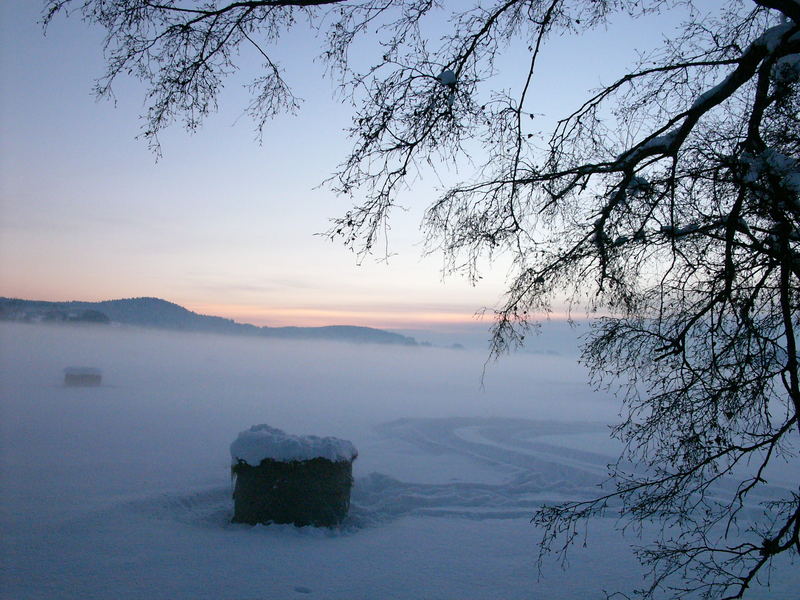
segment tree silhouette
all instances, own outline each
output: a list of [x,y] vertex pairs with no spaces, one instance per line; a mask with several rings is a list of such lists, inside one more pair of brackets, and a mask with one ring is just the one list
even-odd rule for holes
[[[601,312],[582,355],[598,385],[615,388],[623,402],[623,420],[613,431],[626,448],[598,499],[541,508],[533,518],[544,530],[542,553],[566,551],[586,517],[617,510],[632,525],[660,522],[661,537],[638,554],[652,576],[638,594],[740,598],[756,578],[765,575],[778,555],[800,554],[800,490],[771,489],[766,478],[777,463],[797,458],[800,408],[797,343],[800,266],[800,3],[795,0],[727,1],[706,14],[688,2],[613,0],[490,0],[448,14],[436,0],[252,1],[46,0],[45,23],[70,8],[105,29],[108,70],[96,91],[105,96],[119,74],[136,76],[148,85],[144,135],[156,147],[159,130],[179,119],[191,131],[214,109],[222,80],[236,70],[237,48],[249,44],[263,57],[264,73],[252,83],[251,113],[259,131],[273,115],[299,106],[270,52],[293,27],[316,27],[329,70],[355,104],[350,134],[354,147],[331,181],[335,190],[362,198],[329,232],[359,252],[371,252],[398,197],[422,164],[446,168],[463,158],[466,145],[480,145],[484,159],[465,182],[450,188],[427,207],[424,227],[432,250],[444,252],[452,270],[462,269],[476,278],[479,258],[505,252],[516,268],[494,326],[493,351],[499,354],[521,343],[534,315],[546,312],[565,293],[572,307]],[[540,51],[554,35],[576,35],[612,23],[619,14],[638,16],[681,9],[688,17],[681,32],[562,117],[546,137],[534,131],[529,108]],[[527,44],[527,63],[519,66],[521,83],[515,95],[486,88],[511,43]],[[373,67],[357,72],[347,57],[355,40],[376,34],[380,44]],[[426,33],[445,23],[441,38]]]

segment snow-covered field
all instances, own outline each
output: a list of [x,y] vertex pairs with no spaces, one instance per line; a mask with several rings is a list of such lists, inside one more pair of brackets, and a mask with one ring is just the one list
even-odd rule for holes
[[[627,590],[640,583],[641,572],[628,546],[642,541],[616,533],[613,519],[598,520],[590,528],[587,548],[574,548],[567,571],[548,563],[540,580],[536,567],[538,534],[528,518],[540,502],[589,496],[615,451],[603,425],[614,421],[616,401],[590,391],[573,357],[525,354],[509,357],[490,367],[480,389],[484,352],[280,341],[118,329],[1,324],[0,333],[1,596],[8,599],[75,598],[132,598],[260,600],[301,598],[334,599],[542,599],[603,598],[603,590]],[[229,524],[232,511],[229,446],[240,431],[262,422],[292,433],[349,438],[358,447],[351,515],[340,530]],[[787,569],[774,576],[771,589],[757,589],[751,598],[797,599],[800,575]],[[63,387],[64,366],[101,367],[104,384],[96,388]]]

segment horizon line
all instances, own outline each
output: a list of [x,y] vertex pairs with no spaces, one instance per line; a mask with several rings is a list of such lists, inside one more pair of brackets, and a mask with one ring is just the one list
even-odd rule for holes
[[[7,299],[35,302],[52,302],[57,303],[80,302],[93,303],[144,298],[151,298],[175,304],[200,315],[226,318],[238,323],[262,327],[321,327],[350,326],[389,330],[418,330],[451,331],[483,325],[489,328],[494,322],[494,315],[487,309],[485,314],[454,310],[433,310],[428,306],[409,305],[407,310],[390,310],[377,305],[373,308],[358,310],[320,305],[312,307],[293,307],[184,300],[175,301],[151,295],[131,296],[118,298],[53,300],[32,299],[2,295]],[[555,312],[534,315],[532,321],[566,321],[571,318],[566,312]]]

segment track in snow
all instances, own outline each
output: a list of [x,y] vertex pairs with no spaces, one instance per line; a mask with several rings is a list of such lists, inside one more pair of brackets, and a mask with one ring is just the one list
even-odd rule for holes
[[[589,498],[597,492],[597,485],[604,479],[605,467],[613,458],[609,456],[551,445],[536,440],[544,436],[598,433],[605,431],[602,425],[577,423],[571,424],[507,419],[450,418],[446,419],[404,419],[381,425],[377,428],[382,437],[413,445],[417,449],[434,456],[450,455],[495,468],[507,475],[501,483],[484,483],[465,481],[442,483],[421,483],[402,481],[381,473],[374,473],[356,479],[352,493],[351,513],[341,529],[350,531],[372,526],[406,516],[452,517],[474,519],[498,519],[528,517],[541,503],[570,499]],[[136,511],[151,517],[210,527],[228,526],[232,511],[231,488],[224,487],[178,495],[165,495],[136,501],[128,505]]]

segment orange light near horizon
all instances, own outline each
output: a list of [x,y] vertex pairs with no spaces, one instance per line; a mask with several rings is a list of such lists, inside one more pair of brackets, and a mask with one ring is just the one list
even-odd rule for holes
[[381,328],[410,328],[441,324],[474,323],[478,320],[469,314],[452,312],[421,312],[411,309],[407,312],[388,312],[377,310],[354,311],[308,308],[256,307],[252,306],[213,304],[194,304],[186,307],[198,313],[225,317],[240,322],[263,326],[299,326],[308,327],[338,325],[351,325]]
[[[349,310],[314,308],[263,307],[233,304],[223,304],[187,303],[186,307],[195,312],[228,318],[238,322],[262,326],[280,327],[285,326],[317,327],[335,325],[348,325],[363,326],[387,329],[413,329],[449,326],[465,326],[480,323],[490,324],[493,316],[489,313],[482,317],[473,313],[460,312],[417,310],[412,305],[405,311],[373,309],[357,310]],[[566,314],[552,313],[549,318],[553,320],[561,320],[567,318]],[[544,314],[541,319],[547,318]]]

